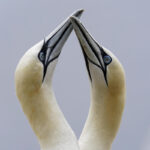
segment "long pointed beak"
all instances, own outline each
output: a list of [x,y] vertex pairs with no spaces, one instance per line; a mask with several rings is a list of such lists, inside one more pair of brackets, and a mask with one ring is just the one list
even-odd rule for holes
[[[64,44],[68,38],[73,29],[73,27],[70,21],[69,17],[50,34],[45,38],[45,46],[48,48],[47,51],[49,54],[49,58],[48,56],[47,61],[51,61],[52,60],[56,57],[58,57]],[[70,16],[74,16],[80,18],[83,12],[83,10],[79,10],[77,11]]]
[[83,25],[76,17],[73,16],[71,17],[70,18],[73,25],[73,27],[77,36],[82,49],[84,53],[87,57],[89,61],[90,61],[96,65],[100,65],[99,67],[103,67],[99,64],[99,59],[100,59],[98,55],[98,50],[96,50],[100,47],[97,43],[92,37]]
[[106,54],[104,50],[92,37],[88,32],[81,22],[75,17],[74,16],[70,17],[70,18],[73,25],[73,27],[77,36],[82,49],[86,64],[90,79],[92,80],[89,67],[89,62],[100,68],[103,72],[105,80],[106,80],[106,84],[107,83],[106,74],[106,66],[107,66],[104,62],[103,58]]
[[[44,81],[44,77],[45,77],[48,65],[54,60],[58,58],[61,52],[61,50],[64,44],[68,38],[73,29],[73,27],[70,20],[70,17],[69,17],[51,33],[47,36],[44,40],[43,46],[39,54],[39,60],[40,58],[41,52],[43,56],[44,53],[44,58],[45,58],[43,62],[42,60],[44,67],[44,72],[43,79]],[[73,13],[71,16],[74,16],[80,18],[83,12],[82,8],[81,10],[79,10]]]

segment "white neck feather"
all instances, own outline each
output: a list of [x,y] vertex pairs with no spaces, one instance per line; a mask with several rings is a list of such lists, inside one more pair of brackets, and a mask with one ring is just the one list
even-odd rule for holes
[[58,106],[53,92],[52,89],[45,84],[44,86],[44,83],[40,90],[35,93],[37,94],[34,94],[26,96],[23,94],[18,96],[20,100],[23,110],[27,117],[31,125],[31,126],[35,133],[40,143],[41,147],[42,150],[78,150],[78,145],[76,141],[77,141],[75,136],[64,117]]
[[88,117],[84,127],[83,131],[79,140],[79,143],[81,150],[110,150],[113,140],[115,137],[119,127],[122,114],[124,106],[125,95],[121,93],[117,96],[110,94],[109,92],[98,90],[96,90],[100,88],[93,88],[91,94],[91,103]]
[[43,70],[43,66],[41,62],[39,60],[37,56],[38,56],[39,49],[41,49],[42,42],[41,42],[36,45],[27,51],[20,61],[17,67],[15,74],[15,80],[16,90],[17,96],[21,104],[22,108],[30,123],[30,124],[38,139],[42,150],[79,150],[77,140],[72,130],[65,119],[56,101],[54,93],[51,85],[52,75],[57,61],[53,61],[49,66],[44,80],[42,84]]

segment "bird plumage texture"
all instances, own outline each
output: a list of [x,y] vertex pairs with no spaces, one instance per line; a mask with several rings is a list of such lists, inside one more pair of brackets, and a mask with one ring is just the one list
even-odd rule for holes
[[[15,73],[16,93],[24,112],[28,119],[32,128],[34,131],[39,141],[42,150],[110,150],[113,141],[119,128],[125,103],[125,97],[126,93],[125,84],[125,76],[123,67],[115,55],[110,51],[97,43],[78,19],[82,15],[82,10],[79,10],[66,20],[54,31],[44,39],[28,50],[20,60]],[[62,48],[74,27],[74,29],[82,49],[89,78],[91,89],[91,102],[88,116],[79,140],[79,145],[75,135],[65,118],[58,105],[52,87],[52,76]]]
[[[42,150],[78,150],[79,148],[75,135],[71,128],[67,122],[60,109],[55,98],[55,95],[52,88],[52,80],[53,72],[57,63],[58,58],[62,48],[65,42],[69,36],[73,28],[69,18],[66,19],[60,26],[43,40],[38,43],[27,51],[24,55],[19,62],[16,69],[15,76],[15,80],[16,90],[17,96],[21,104],[22,108],[30,123],[30,124],[38,139]],[[72,14],[77,17],[80,17],[83,11],[84,10],[79,10]]]
[[84,127],[79,140],[80,150],[109,150],[116,135],[121,122],[122,114],[124,109],[126,89],[125,91],[125,77],[124,70],[121,64],[114,54],[107,49],[99,45],[88,32],[79,20],[74,17],[70,17],[76,34],[80,43],[85,60],[89,76],[91,88],[91,101],[89,113]]

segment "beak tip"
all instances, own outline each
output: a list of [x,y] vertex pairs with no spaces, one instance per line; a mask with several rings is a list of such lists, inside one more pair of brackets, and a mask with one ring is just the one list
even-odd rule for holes
[[76,11],[75,10],[75,14],[74,12],[72,16],[79,17],[79,19],[84,11],[84,9],[80,9]]
[[82,14],[84,11],[84,9],[79,9],[78,12],[80,14]]

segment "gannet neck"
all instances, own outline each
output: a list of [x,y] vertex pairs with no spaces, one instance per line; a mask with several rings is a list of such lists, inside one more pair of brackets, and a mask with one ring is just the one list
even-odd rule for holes
[[[42,64],[36,60],[38,60],[39,59],[32,57],[32,51],[29,50],[23,57],[20,61],[17,67],[15,74],[15,78],[16,90],[17,96],[21,104],[23,110],[28,119],[31,126],[37,137],[41,147],[41,150],[79,150],[77,140],[72,130],[67,122],[64,117],[56,101],[55,97],[50,80],[51,80],[52,76],[49,81],[47,77],[46,75],[46,79],[42,84]],[[49,68],[47,73],[49,74],[49,71],[51,71],[52,66],[56,66],[52,63],[50,68]],[[48,83],[46,81],[48,80]]]
[[120,123],[124,107],[125,99],[125,79],[124,70],[121,64],[117,58],[107,49],[97,43],[94,39],[89,33],[80,21],[75,17],[70,17],[76,34],[80,43],[83,53],[87,70],[89,76],[91,87],[91,103],[89,112],[88,117],[86,122],[82,133],[79,140],[79,143],[81,150],[110,150],[113,141],[117,133]]
[[[44,39],[28,50],[20,60],[15,73],[15,79],[16,93],[19,100],[21,104],[23,110],[28,119],[30,124],[38,139],[42,150],[77,150],[79,149],[76,137],[71,128],[65,119],[56,101],[54,93],[52,89],[52,81],[53,73],[63,46],[68,38],[73,28],[69,18],[65,21],[56,29]],[[76,16],[76,17],[80,17],[83,11],[84,10],[79,10],[72,14]]]
[[58,106],[52,89],[51,89],[45,85],[38,90],[36,94],[30,95],[30,97],[27,95],[22,94],[18,95],[19,98],[24,112],[28,119],[32,128],[34,131],[39,141],[42,150],[60,150],[58,149],[65,150],[77,150],[79,145],[75,142],[77,141],[75,136],[71,129],[67,123],[63,115]]
[[[51,81],[52,77],[51,76],[49,80],[47,76],[46,77],[44,82],[42,82],[42,73],[43,67],[41,63],[39,62],[37,57],[33,57],[35,53],[33,48],[30,50],[23,56],[18,65],[15,74],[15,80],[16,90],[17,96],[19,100],[23,110],[28,119],[31,126],[37,137],[40,144],[42,150],[77,150],[78,148],[77,140],[73,132],[64,117],[56,101],[54,93],[52,88]],[[54,68],[56,60],[48,69],[47,73],[52,75],[53,66]]]
[[81,150],[110,150],[112,143],[117,133],[120,123],[123,111],[125,99],[125,95],[121,94],[117,96],[114,96],[110,93],[103,93],[99,90],[91,89],[91,103],[89,112],[88,117],[86,122],[82,133],[79,140],[79,143]]

